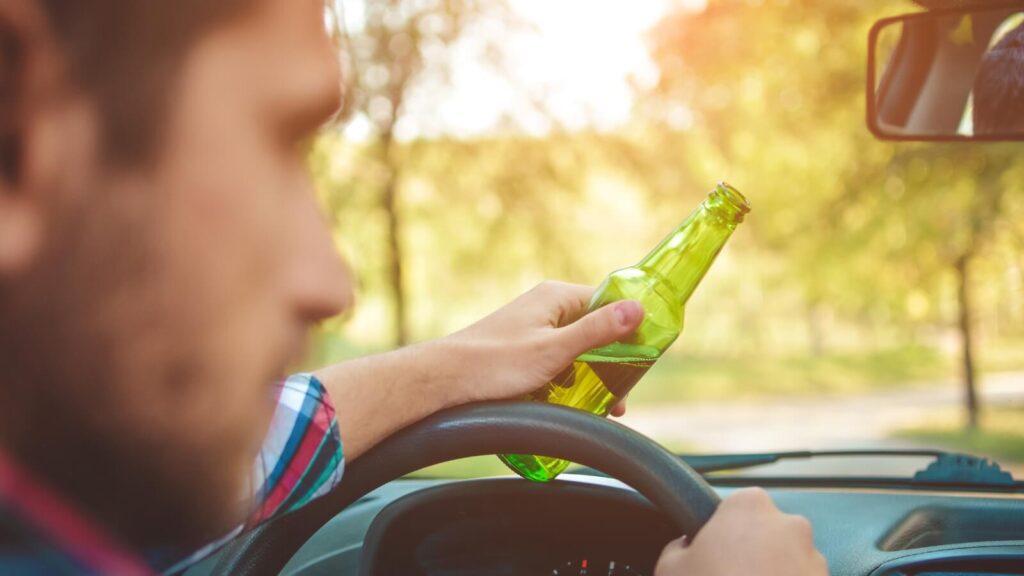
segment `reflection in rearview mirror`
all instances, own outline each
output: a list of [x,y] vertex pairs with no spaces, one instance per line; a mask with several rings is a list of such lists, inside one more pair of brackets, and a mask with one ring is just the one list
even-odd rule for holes
[[960,9],[907,15],[880,21],[873,28],[870,36],[868,100],[869,126],[882,139],[913,140],[1024,140],[1024,11],[1018,7],[980,10]]

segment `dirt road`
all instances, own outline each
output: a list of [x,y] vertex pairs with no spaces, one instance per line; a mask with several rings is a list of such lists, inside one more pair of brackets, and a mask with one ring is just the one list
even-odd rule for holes
[[[751,452],[775,450],[869,447],[899,447],[900,443],[888,439],[895,430],[924,423],[939,410],[953,411],[961,404],[961,391],[954,381],[931,386],[842,397],[796,397],[724,403],[704,403],[655,407],[631,407],[622,422],[666,444],[702,452]],[[985,375],[980,396],[987,405],[1024,403],[1024,372]]]

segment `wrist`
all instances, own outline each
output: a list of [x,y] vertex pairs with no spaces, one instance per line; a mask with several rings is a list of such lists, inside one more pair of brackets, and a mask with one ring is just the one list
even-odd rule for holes
[[432,371],[430,379],[436,395],[442,402],[440,409],[448,408],[480,400],[478,375],[473,375],[478,368],[487,363],[481,362],[481,352],[478,345],[453,336],[449,336],[422,344],[425,349],[424,353],[429,359],[426,363]]

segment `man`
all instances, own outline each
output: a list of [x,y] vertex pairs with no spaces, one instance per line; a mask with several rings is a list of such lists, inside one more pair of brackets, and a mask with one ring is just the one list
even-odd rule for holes
[[[294,377],[270,388],[297,355],[307,327],[350,306],[350,278],[334,252],[305,174],[302,145],[339,105],[338,65],[323,29],[322,0],[0,0],[0,455],[0,573],[138,573],[179,570],[217,546],[203,544],[302,505],[339,482],[344,466],[392,432],[438,409],[470,401],[520,396],[544,383],[579,353],[629,335],[643,318],[638,303],[622,302],[581,317],[591,289],[547,282],[482,321],[448,338]],[[761,491],[730,498],[690,547],[670,543],[659,565],[659,574],[824,574],[806,521],[781,514]]]
[[975,79],[973,94],[974,101],[973,114],[974,133],[979,134],[1024,134],[1024,22],[1005,34],[984,56]]

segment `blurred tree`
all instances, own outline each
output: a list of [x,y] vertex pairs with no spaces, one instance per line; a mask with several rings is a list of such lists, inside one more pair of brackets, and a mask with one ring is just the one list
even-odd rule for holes
[[[709,142],[721,169],[748,183],[756,207],[750,225],[760,244],[784,255],[786,276],[803,286],[811,353],[821,353],[827,331],[820,320],[824,310],[838,310],[909,327],[935,313],[938,322],[951,321],[959,332],[967,425],[977,425],[975,334],[974,264],[990,247],[993,233],[1003,227],[1020,230],[1021,215],[1004,208],[1006,191],[1020,186],[1013,178],[1023,161],[996,147],[952,148],[947,146],[895,145],[874,141],[863,125],[863,72],[867,26],[891,7],[888,3],[841,0],[824,4],[805,0],[756,2],[714,0],[700,13],[682,10],[666,18],[652,34],[652,52],[662,77],[642,110],[648,118],[679,133],[676,149],[694,146],[694,139]],[[949,300],[953,305],[928,308],[931,300]],[[951,295],[945,290],[947,277],[956,281]],[[941,314],[952,308],[952,318]]]
[[[384,0],[366,5],[345,2],[353,22],[336,33],[348,68],[348,113],[356,130],[330,132],[314,144],[311,161],[328,209],[359,274],[363,298],[344,334],[334,322],[318,338],[324,362],[401,339],[432,337],[460,328],[545,277],[593,283],[612,269],[635,261],[698,203],[711,184],[723,176],[748,194],[755,209],[694,299],[685,337],[672,354],[688,355],[687,366],[709,362],[730,366],[763,357],[820,366],[846,356],[849,363],[923,345],[932,371],[874,378],[871,366],[856,366],[867,380],[894,382],[935,375],[946,363],[935,350],[963,355],[963,348],[952,348],[965,326],[986,361],[992,334],[1024,338],[1024,165],[1009,148],[896,145],[875,141],[863,124],[863,73],[867,27],[894,5],[840,0],[823,5],[806,0],[712,0],[705,11],[672,13],[651,35],[652,53],[661,73],[657,85],[637,100],[635,121],[615,131],[567,130],[553,123],[543,135],[527,135],[506,123],[487,135],[466,138],[417,128],[425,111],[447,94],[449,61],[467,57],[461,41],[505,42],[504,8],[469,7],[479,15],[456,36],[407,38],[406,18],[421,10],[462,10],[456,4]],[[533,91],[543,113],[544,88],[518,86],[510,73],[509,90]],[[810,371],[791,388],[813,391],[820,380]],[[391,49],[406,55],[404,66],[391,62]],[[958,294],[958,259],[963,255],[962,288]]]
[[[410,341],[409,313],[404,275],[406,244],[401,193],[405,164],[400,157],[398,129],[404,125],[413,128],[416,119],[410,116],[408,104],[417,89],[430,82],[445,84],[448,77],[451,52],[455,45],[485,21],[514,22],[511,12],[502,0],[335,0],[329,11],[345,66],[346,98],[344,117],[355,117],[369,126],[372,143],[367,150],[361,171],[372,176],[385,217],[385,259],[394,311],[393,328],[397,345],[403,345]],[[501,63],[489,43],[485,43],[484,51],[496,65]]]
[[977,269],[980,260],[998,250],[999,230],[1018,230],[1021,216],[1005,199],[1010,195],[1024,192],[1018,177],[1024,162],[1006,146],[980,145],[933,145],[910,147],[894,156],[889,170],[902,176],[913,191],[894,200],[888,210],[871,219],[878,228],[890,227],[894,218],[906,223],[904,247],[895,257],[916,259],[930,270],[931,277],[952,277],[955,324],[959,334],[961,375],[964,389],[964,402],[967,427],[973,429],[979,426],[977,335],[976,320],[980,303],[975,290],[984,280]]
[[803,295],[808,351],[821,355],[827,347],[827,319],[834,309],[860,313],[872,306],[862,298],[867,291],[849,284],[851,245],[833,237],[837,220],[885,164],[892,147],[874,142],[862,124],[864,34],[880,4],[841,0],[823,5],[805,0],[758,2],[726,0],[710,2],[703,11],[677,10],[652,31],[652,55],[660,71],[660,80],[638,110],[651,125],[677,133],[675,145],[662,145],[656,150],[676,156],[697,150],[705,169],[725,175],[750,194],[755,210],[748,225],[760,248],[783,254],[787,263],[778,281],[798,284]]

